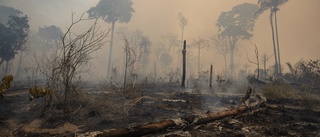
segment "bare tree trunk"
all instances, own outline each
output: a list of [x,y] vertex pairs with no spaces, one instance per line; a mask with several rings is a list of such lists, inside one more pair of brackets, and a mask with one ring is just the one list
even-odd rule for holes
[[200,49],[201,49],[199,45],[198,50],[198,77],[199,79],[200,69]]
[[[182,56],[178,56],[178,69],[180,69],[180,67],[181,61],[182,61],[184,60],[180,57]],[[182,45],[184,45],[183,36],[184,28],[182,28],[182,35],[181,39]],[[183,47],[179,49],[180,51],[183,50]]]
[[267,76],[266,67],[266,61],[263,62],[264,72],[264,78],[265,80]]
[[209,87],[212,88],[212,76],[213,66],[211,64],[210,71],[210,82]]
[[225,53],[224,58],[224,63],[225,67],[224,78],[226,78],[228,73],[227,69],[228,71],[227,66],[227,55]]
[[260,74],[260,68],[259,64],[260,66],[259,57],[259,52],[257,47],[255,43],[251,43],[254,47],[255,48],[255,52],[256,62],[250,60],[247,54],[247,58],[249,62],[254,64],[257,65],[257,75],[256,80],[258,81]]
[[112,27],[111,38],[109,52],[108,64],[108,68],[107,72],[108,76],[111,76],[112,60],[113,46],[113,40],[114,34],[115,22],[113,20],[112,24]]
[[6,60],[5,72],[6,76],[9,72],[9,60]]
[[279,39],[278,34],[277,19],[277,12],[275,12],[275,24],[276,38],[277,45],[278,57],[278,69],[280,76],[282,74],[280,59],[280,50]]
[[278,66],[277,53],[275,41],[274,31],[273,22],[273,12],[271,8],[270,18],[269,16],[270,23],[272,34],[273,46],[274,50],[275,62],[275,67],[274,65],[275,69],[275,73],[278,74],[279,73],[278,70]]
[[156,62],[158,61],[154,62],[154,71],[155,81],[157,78],[157,63]]
[[233,80],[234,78],[234,45],[231,45],[230,50],[230,79]]
[[130,53],[127,53],[131,51],[128,51],[128,46],[126,43],[125,48],[125,66],[124,70],[125,68],[124,73],[124,81],[123,85],[124,83],[123,88],[125,93],[126,91],[126,84],[127,76],[128,62],[129,55],[128,54]]
[[182,82],[181,86],[184,87],[185,87],[185,83],[186,73],[186,40],[184,40],[184,43],[182,52],[183,60],[182,59],[183,63],[183,67],[182,74],[183,72],[182,77]]
[[20,76],[19,75],[21,74],[20,70],[21,72],[21,66],[23,58],[22,55],[23,55],[23,51],[20,51],[20,55],[18,64],[17,71],[15,76],[16,78]]
[[263,64],[263,74],[265,80],[267,77],[267,69],[266,71],[267,61],[273,56],[269,56],[269,58],[265,52],[261,57],[262,57],[262,60],[261,60]]

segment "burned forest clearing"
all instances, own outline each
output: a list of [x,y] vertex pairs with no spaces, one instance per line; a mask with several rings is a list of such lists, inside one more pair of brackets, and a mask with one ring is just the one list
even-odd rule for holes
[[172,0],[80,0],[55,1],[45,0],[1,0],[0,7],[0,137],[165,137],[276,137],[280,136],[291,137],[320,137],[320,38],[319,0],[298,1],[294,0],[204,0],[200,1]]
[[248,89],[245,87],[231,91],[226,87],[224,91],[217,88],[207,88],[200,91],[193,88],[187,88],[183,89],[178,86],[170,86],[150,84],[138,86],[139,90],[136,90],[136,97],[126,97],[116,93],[111,89],[85,89],[75,97],[69,107],[74,108],[68,113],[64,112],[63,105],[56,103],[47,108],[42,116],[45,98],[36,98],[30,101],[28,90],[15,87],[5,92],[3,100],[1,100],[1,135],[8,136],[319,136],[320,120],[320,115],[319,100],[306,100],[302,97],[282,98],[265,98],[261,91],[263,86],[258,90],[248,94]]

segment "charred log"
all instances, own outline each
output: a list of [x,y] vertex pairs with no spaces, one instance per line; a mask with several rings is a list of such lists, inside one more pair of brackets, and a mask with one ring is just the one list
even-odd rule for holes
[[[209,123],[214,121],[220,119],[231,116],[235,116],[241,114],[246,111],[252,108],[255,108],[265,103],[265,99],[259,99],[258,97],[259,100],[249,105],[245,104],[242,105],[229,110],[218,112],[212,112],[208,111],[206,114],[200,115],[192,115],[181,118],[166,120],[158,122],[153,122],[145,124],[143,124],[132,127],[113,129],[111,129],[100,134],[97,135],[100,137],[116,137],[120,136],[124,137],[128,136],[128,137],[148,135],[149,134],[155,134],[165,130],[169,128],[176,128],[178,129],[189,128],[193,126],[198,125]],[[246,95],[250,96],[251,92],[250,92]],[[248,99],[244,100],[247,101]]]

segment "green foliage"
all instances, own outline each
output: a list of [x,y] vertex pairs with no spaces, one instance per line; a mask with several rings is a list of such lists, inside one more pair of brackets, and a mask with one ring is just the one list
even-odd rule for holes
[[[6,24],[4,24],[0,23],[0,66],[4,61],[8,61],[14,58],[15,54],[20,50],[21,50],[23,45],[26,43],[29,30],[28,18],[27,16],[23,16],[19,15],[10,15],[7,20]],[[0,17],[3,18],[8,18],[6,17]]]
[[133,3],[131,0],[100,0],[98,4],[94,7],[90,8],[87,12],[88,12],[90,18],[101,18],[106,22],[110,23],[117,22],[123,23],[124,22],[126,23],[130,21],[134,10],[132,7]]

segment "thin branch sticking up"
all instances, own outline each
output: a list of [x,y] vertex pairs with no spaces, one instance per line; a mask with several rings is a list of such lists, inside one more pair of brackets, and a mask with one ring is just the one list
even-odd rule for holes
[[255,79],[259,79],[259,72],[260,74],[259,69],[259,54],[258,49],[255,43],[250,42],[255,48],[255,52],[256,62],[250,60],[248,56],[248,55],[247,53],[247,58],[250,63],[257,65],[257,78]]

